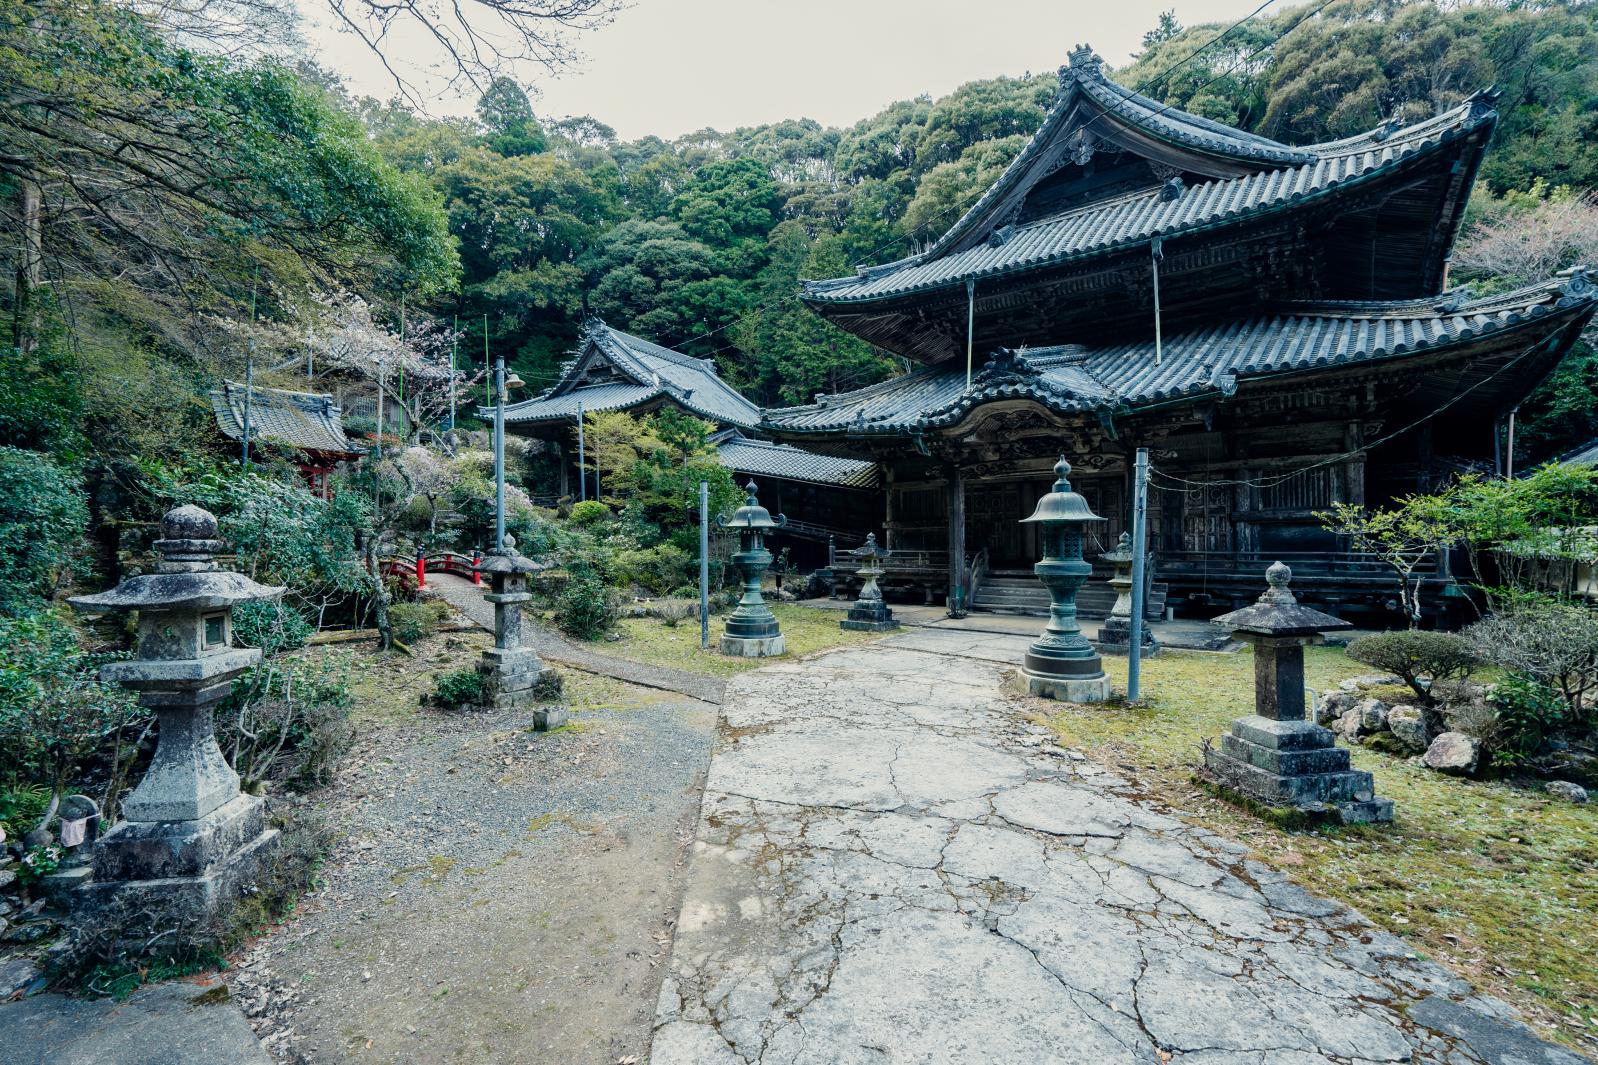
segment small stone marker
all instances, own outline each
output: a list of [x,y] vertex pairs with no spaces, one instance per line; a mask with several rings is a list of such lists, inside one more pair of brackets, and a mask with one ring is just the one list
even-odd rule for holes
[[884,572],[881,562],[890,556],[892,552],[877,545],[874,533],[869,533],[864,545],[848,553],[861,561],[858,572],[864,581],[858,597],[840,626],[843,630],[864,631],[888,631],[900,628],[900,624],[886,604],[877,582]]
[[1072,490],[1067,477],[1072,468],[1063,455],[1054,467],[1057,478],[1052,490],[1039,499],[1034,513],[1021,521],[1041,525],[1042,558],[1033,569],[1051,596],[1050,619],[1042,636],[1027,649],[1022,672],[1029,694],[1057,700],[1081,703],[1102,703],[1110,697],[1110,684],[1102,668],[1102,659],[1091,643],[1082,635],[1077,619],[1076,592],[1093,571],[1083,556],[1084,529],[1088,523],[1106,520],[1092,512],[1085,498]]
[[[1132,582],[1131,569],[1134,558],[1130,532],[1122,532],[1115,550],[1101,554],[1100,559],[1114,565],[1114,574],[1108,582],[1117,592],[1117,598],[1099,633],[1097,644],[1101,652],[1116,654],[1128,654],[1130,647],[1132,596]],[[1144,658],[1157,654],[1158,647],[1149,624],[1140,627]]]
[[732,516],[718,515],[717,526],[739,530],[741,550],[731,557],[743,577],[744,589],[739,604],[727,621],[719,646],[721,653],[744,657],[768,657],[785,653],[785,642],[778,621],[764,601],[761,589],[763,577],[774,558],[764,545],[765,533],[786,526],[786,516],[779,514],[774,520],[766,508],[759,505],[756,484],[752,479],[746,486],[747,496],[745,505],[738,508]]
[[73,890],[91,879],[93,871],[94,843],[99,839],[100,813],[98,805],[92,798],[81,794],[66,796],[62,802],[58,814],[61,826],[60,843],[65,852],[57,870],[41,878],[46,890],[55,893]]
[[[549,670],[532,649],[522,647],[522,605],[533,598],[527,587],[529,575],[543,567],[517,552],[515,536],[505,535],[503,548],[492,549],[482,560],[479,570],[489,576],[491,590],[483,598],[495,606],[495,647],[484,652],[477,668],[484,681],[486,702],[497,708],[506,709],[538,702],[537,685]],[[568,722],[568,709],[559,702],[536,705],[534,712],[534,728],[541,731],[557,728]]]
[[1207,769],[1222,788],[1256,801],[1318,815],[1333,814],[1345,823],[1392,821],[1393,801],[1374,797],[1372,775],[1352,769],[1349,750],[1336,746],[1333,732],[1305,719],[1304,646],[1320,640],[1323,631],[1350,628],[1348,623],[1298,603],[1289,589],[1291,570],[1278,561],[1265,572],[1269,587],[1256,604],[1215,618],[1214,623],[1231,629],[1236,637],[1255,646],[1256,714],[1236,720],[1219,746],[1205,749]]
[[240,793],[238,776],[224,759],[214,735],[213,712],[238,675],[261,660],[260,649],[232,647],[231,610],[235,605],[279,598],[285,589],[261,586],[242,574],[219,569],[213,557],[223,546],[213,514],[189,504],[167,512],[155,547],[163,556],[154,573],[131,577],[109,591],[68,600],[74,608],[91,613],[138,611],[138,645],[135,658],[104,665],[100,678],[132,688],[158,716],[157,746],[145,777],[120,805],[124,819],[94,844],[93,875],[77,892],[88,907],[121,907],[146,914],[152,926],[195,930],[253,882],[276,845],[279,832],[266,826],[264,799]]

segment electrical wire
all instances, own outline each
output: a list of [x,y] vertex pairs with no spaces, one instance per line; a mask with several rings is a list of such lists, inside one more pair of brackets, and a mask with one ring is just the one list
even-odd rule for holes
[[1346,461],[1383,444],[1414,429],[1436,417],[1478,389],[1491,382],[1545,345],[1545,340],[1531,345],[1493,372],[1451,398],[1441,406],[1403,427],[1350,451],[1335,455],[1273,477],[1256,480],[1246,479],[1221,479],[1200,481],[1183,478],[1151,469],[1151,476],[1174,485],[1186,485],[1192,488],[1175,489],[1186,492],[1206,487],[1233,486],[1246,486],[1256,488],[1272,488],[1308,471]]

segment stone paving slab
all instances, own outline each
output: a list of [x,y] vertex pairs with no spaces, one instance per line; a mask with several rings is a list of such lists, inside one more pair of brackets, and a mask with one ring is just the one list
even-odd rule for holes
[[1020,701],[1004,693],[1000,663],[929,652],[914,634],[744,674],[729,685],[669,972],[660,994],[651,1059],[655,1065],[1011,1065],[1053,1062],[1087,1065],[1287,1065],[1434,1062],[1450,1065],[1578,1065],[1586,1059],[1536,1039],[1502,1002],[1475,997],[1470,987],[1343,905],[1311,896],[1231,842],[1135,803],[1126,782],[1053,741],[1022,718]]
[[225,987],[209,989],[180,981],[143,988],[120,1003],[111,999],[82,999],[47,993],[0,1006],[0,1061],[12,1065],[273,1065],[242,1013],[228,998]]
[[[669,668],[641,663],[589,650],[539,625],[524,613],[522,624],[523,644],[546,659],[641,686],[683,694],[703,702],[720,704],[726,683],[719,679]],[[493,606],[482,599],[486,588],[475,586],[468,579],[444,573],[428,575],[429,587],[482,628],[493,631]]]

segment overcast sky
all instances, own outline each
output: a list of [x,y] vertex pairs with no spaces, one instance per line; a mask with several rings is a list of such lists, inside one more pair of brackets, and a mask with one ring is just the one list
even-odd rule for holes
[[[1257,0],[777,0],[638,0],[611,24],[576,40],[586,58],[558,79],[523,70],[542,116],[588,114],[614,127],[624,140],[654,134],[668,138],[709,126],[720,130],[806,116],[828,125],[847,126],[896,100],[927,93],[937,97],[970,80],[1058,68],[1076,43],[1090,43],[1112,66],[1126,62],[1162,9],[1174,8],[1184,25],[1239,19],[1259,5]],[[333,31],[312,16],[305,30],[324,63],[344,75],[355,95],[394,96],[392,79],[355,38]],[[474,99],[444,92],[435,76],[439,56],[417,38],[392,40],[391,62],[422,91],[432,114],[470,113]],[[311,14],[316,0],[302,0]]]

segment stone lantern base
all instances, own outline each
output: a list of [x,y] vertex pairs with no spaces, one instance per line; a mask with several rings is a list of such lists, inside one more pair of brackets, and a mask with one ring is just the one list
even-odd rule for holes
[[[1095,643],[1101,652],[1122,655],[1128,654],[1130,650],[1131,634],[1130,618],[1111,614],[1102,625]],[[1158,654],[1159,644],[1155,639],[1146,618],[1141,630],[1142,655],[1146,658]]]
[[1206,769],[1220,789],[1245,799],[1315,817],[1335,818],[1345,823],[1392,822],[1394,815],[1393,800],[1375,797],[1371,773],[1352,769],[1349,750],[1336,746],[1332,731],[1305,720],[1277,720],[1253,714],[1236,720],[1218,749],[1210,746],[1205,752]]
[[853,604],[846,617],[838,623],[843,630],[880,632],[896,630],[900,627],[900,623],[882,599],[860,600]]
[[757,658],[779,656],[785,653],[785,635],[779,634],[772,636],[764,636],[746,637],[724,634],[720,637],[719,646],[720,653],[731,656]]
[[75,890],[72,905],[77,914],[105,919],[133,939],[171,927],[178,929],[185,939],[197,931],[204,935],[208,926],[224,909],[263,878],[280,841],[279,830],[266,826],[264,798],[240,794],[199,819],[186,821],[120,822],[95,844],[93,879]]
[[1102,673],[1096,677],[1073,677],[1055,674],[1039,673],[1024,668],[1020,675],[1028,695],[1064,702],[1081,703],[1103,703],[1109,699],[1111,692],[1110,680]]
[[560,703],[540,703],[539,684],[551,671],[531,649],[517,648],[510,650],[491,649],[484,652],[477,668],[484,681],[484,704],[499,709],[511,709],[534,705],[534,727],[541,732],[560,727],[569,721],[568,707]]

